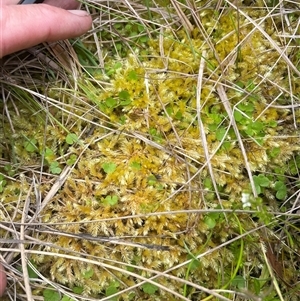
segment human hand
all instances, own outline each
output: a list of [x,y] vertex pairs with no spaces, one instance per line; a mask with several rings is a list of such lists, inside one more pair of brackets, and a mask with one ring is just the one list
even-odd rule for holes
[[78,6],[78,2],[74,0],[46,0],[41,4],[15,5],[20,1],[16,0],[0,0],[0,58],[16,51],[28,48],[43,42],[50,42],[79,36],[89,30],[92,23],[92,19],[85,11],[75,10]]

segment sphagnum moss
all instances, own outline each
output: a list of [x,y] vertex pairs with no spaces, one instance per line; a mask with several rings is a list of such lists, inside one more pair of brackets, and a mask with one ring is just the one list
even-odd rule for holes
[[[178,30],[175,37],[171,31],[165,31],[162,39],[150,39],[147,57],[128,56],[112,78],[109,87],[102,91],[91,84],[85,89],[85,78],[79,84],[82,95],[89,107],[96,106],[92,113],[84,114],[85,103],[63,92],[65,104],[73,104],[72,114],[59,111],[55,118],[68,121],[80,141],[70,146],[65,141],[67,133],[54,123],[46,126],[47,140],[44,135],[45,127],[34,128],[37,122],[15,132],[15,155],[19,164],[35,162],[47,148],[53,151],[51,160],[58,161],[62,168],[66,163],[65,153],[75,154],[78,161],[72,168],[69,177],[44,210],[41,219],[45,226],[36,230],[38,239],[48,244],[35,247],[40,253],[30,257],[45,276],[70,288],[81,287],[83,295],[99,298],[117,280],[119,291],[138,284],[141,276],[148,278],[171,268],[169,274],[178,278],[158,277],[158,283],[186,297],[199,299],[207,296],[193,288],[193,283],[212,289],[225,287],[235,278],[239,263],[251,266],[255,259],[257,263],[248,274],[249,290],[256,289],[249,276],[259,279],[264,260],[262,255],[256,255],[256,244],[261,238],[259,232],[222,248],[218,246],[256,227],[270,217],[259,215],[254,219],[247,214],[240,215],[220,213],[196,214],[188,211],[197,209],[243,209],[242,194],[248,193],[253,206],[267,207],[269,201],[262,192],[259,199],[252,196],[248,175],[245,171],[245,161],[227,112],[218,93],[217,85],[223,85],[230,104],[234,109],[234,118],[243,142],[251,172],[261,181],[254,182],[261,190],[276,193],[275,185],[283,176],[277,178],[277,169],[285,169],[282,175],[290,173],[286,167],[300,148],[296,130],[286,125],[284,120],[291,115],[290,110],[273,105],[274,98],[280,93],[283,107],[291,88],[287,73],[287,64],[258,30],[253,30],[253,24],[234,11],[220,17],[208,9],[199,12],[203,26],[210,35],[213,50],[198,27],[188,34],[185,30]],[[20,195],[20,186],[8,179],[1,198],[2,205],[9,214],[15,201],[21,211],[26,198]],[[123,293],[121,300],[171,300],[172,294],[163,289],[152,294],[140,288],[135,288],[132,295]],[[203,145],[197,111],[198,71],[203,54],[205,62],[201,93],[201,118],[208,145]],[[291,284],[295,276],[293,267],[286,267],[285,281]],[[249,10],[249,16],[258,20],[266,12]],[[26,141],[33,139],[37,150],[26,151]],[[277,43],[281,42],[271,27],[264,28]],[[213,175],[208,170],[205,149],[212,155],[210,159]],[[295,81],[292,87],[294,95],[300,95],[299,82]],[[65,258],[59,254],[76,254],[79,260]],[[80,257],[103,262],[97,265],[83,261]],[[42,181],[40,190],[49,191],[49,183]],[[179,278],[190,280],[187,291]],[[181,263],[194,258],[189,268]],[[52,256],[42,255],[46,251],[54,252]],[[19,214],[12,213],[16,221],[20,220]],[[171,213],[180,210],[188,210],[179,214]],[[211,178],[217,183],[217,192]],[[7,220],[7,216],[1,215],[1,220]],[[52,163],[45,161],[45,168]],[[124,269],[123,273],[113,267]],[[206,254],[196,260],[199,254]],[[159,212],[171,212],[166,215]]]

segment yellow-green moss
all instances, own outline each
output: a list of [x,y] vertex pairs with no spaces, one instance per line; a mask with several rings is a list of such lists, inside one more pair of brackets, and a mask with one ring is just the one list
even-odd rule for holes
[[[84,116],[84,104],[68,95],[66,101],[75,106],[71,113],[76,113],[79,118],[61,112],[55,117],[59,120],[67,116],[73,121],[71,131],[81,138],[80,142],[71,147],[64,142],[68,133],[54,122],[45,128],[40,124],[27,125],[23,119],[12,114],[15,126],[19,121],[14,147],[17,163],[34,163],[46,147],[55,151],[51,160],[58,160],[62,168],[71,153],[80,158],[62,187],[42,213],[42,221],[59,231],[76,234],[87,234],[97,237],[128,237],[128,242],[143,244],[145,248],[121,244],[101,242],[52,234],[39,234],[39,239],[55,246],[36,246],[39,251],[50,250],[55,253],[82,252],[90,259],[97,258],[102,261],[125,269],[126,265],[133,264],[137,274],[149,277],[153,273],[138,270],[139,267],[164,271],[190,258],[187,248],[195,255],[205,252],[239,234],[240,229],[234,214],[219,215],[215,226],[210,230],[205,215],[180,213],[166,215],[142,216],[149,213],[212,208],[242,209],[241,193],[251,191],[243,155],[217,89],[216,81],[224,85],[230,104],[240,116],[234,116],[245,147],[252,174],[274,174],[276,169],[283,168],[300,148],[299,139],[292,138],[298,133],[285,122],[279,123],[290,116],[291,111],[269,106],[280,91],[291,90],[286,73],[286,63],[257,30],[249,36],[253,26],[240,15],[233,11],[219,18],[211,9],[203,12],[203,25],[207,31],[215,29],[211,40],[214,50],[206,41],[201,31],[196,28],[189,37],[183,29],[176,33],[176,37],[170,32],[164,32],[162,45],[158,39],[149,40],[148,57],[139,62],[133,55],[127,57],[112,79],[109,86],[103,91],[82,79],[79,83],[82,95],[88,105],[95,105],[103,114],[96,110]],[[83,286],[85,295],[99,296],[115,278],[122,283],[122,289],[134,284],[139,280],[132,276],[83,262],[51,256],[33,255],[32,259],[40,266],[46,266],[49,270],[43,270],[46,276],[70,287]],[[192,270],[187,278],[194,283],[200,283],[209,288],[221,287],[229,281],[237,256],[236,250],[225,247],[201,257],[198,268]],[[207,160],[197,118],[197,103],[196,94],[199,65],[203,54],[206,61],[201,93],[201,118],[205,128],[208,152],[215,155],[210,160],[219,191],[214,190],[206,164]],[[10,212],[10,207],[15,200],[24,201],[15,190],[13,182],[8,181],[1,198],[2,205]],[[36,138],[39,151],[28,154],[24,148],[24,136]],[[174,280],[163,278],[160,283],[181,292],[183,285]],[[239,218],[245,232],[254,225],[250,216],[244,215]],[[97,125],[89,136],[81,135],[91,120]],[[174,270],[173,275],[185,278],[188,269],[184,266]],[[117,197],[116,205],[106,204],[106,197]],[[299,82],[294,81],[293,94],[300,95]],[[123,105],[121,91],[126,91],[130,101]],[[108,173],[103,169],[104,164],[114,164],[114,170]],[[161,292],[160,300],[171,300],[169,293]],[[84,273],[91,269],[95,272],[91,278],[84,277]],[[59,99],[65,92],[52,91]],[[248,246],[247,256],[252,256],[253,248]],[[107,105],[109,99],[115,99],[116,105]],[[269,154],[275,147],[278,151],[274,157]],[[131,215],[141,215],[135,218],[121,219]],[[237,50],[236,45],[247,37]],[[277,179],[271,176],[270,180],[273,184]],[[44,190],[49,189],[49,185],[46,181]],[[222,136],[228,130],[221,146]],[[237,17],[240,27],[237,31]],[[288,92],[281,99],[288,98]],[[263,202],[268,203],[268,199],[264,197]],[[47,137],[44,141],[44,129]]]

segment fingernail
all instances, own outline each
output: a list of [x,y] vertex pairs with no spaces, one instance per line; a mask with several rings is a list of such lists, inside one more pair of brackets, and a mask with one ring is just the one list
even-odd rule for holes
[[89,15],[86,11],[80,10],[68,10],[69,12],[75,15],[80,16],[88,16]]

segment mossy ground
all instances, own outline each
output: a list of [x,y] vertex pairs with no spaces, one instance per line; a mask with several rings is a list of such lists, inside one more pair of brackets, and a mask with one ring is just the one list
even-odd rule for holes
[[[299,27],[293,2],[286,4],[286,15],[280,15],[280,3],[256,1],[249,3],[224,1],[202,1],[182,3],[163,1],[156,5],[137,1],[132,7],[113,4],[107,7],[92,3],[87,7],[104,18],[114,15],[115,23],[111,21],[94,31],[102,52],[88,35],[83,42],[63,43],[77,53],[82,69],[70,57],[68,65],[58,56],[59,65],[53,60],[52,65],[37,73],[31,71],[40,69],[39,62],[10,71],[14,81],[1,80],[4,91],[1,139],[1,236],[9,241],[1,247],[10,263],[10,283],[19,276],[20,258],[30,260],[36,280],[30,280],[31,293],[17,284],[18,299],[26,301],[29,295],[48,297],[52,286],[58,300],[97,298],[119,300],[297,300],[299,288],[299,268],[298,181],[300,164],[299,113],[300,84],[299,77]],[[26,239],[25,251],[9,252],[14,245],[9,239]],[[125,14],[130,9],[139,14],[139,18]],[[13,64],[8,59],[2,68],[12,68]],[[28,69],[32,74],[24,76]],[[23,52],[18,58],[25,59]]]

